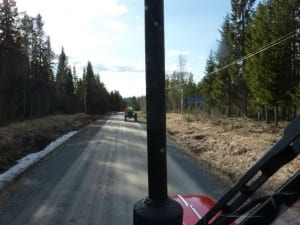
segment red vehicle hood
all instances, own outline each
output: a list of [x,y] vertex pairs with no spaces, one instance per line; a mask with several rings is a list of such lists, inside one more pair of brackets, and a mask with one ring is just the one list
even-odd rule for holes
[[[183,225],[195,225],[197,221],[199,221],[202,217],[204,215],[215,205],[215,202],[210,198],[206,196],[196,195],[189,195],[185,196],[177,195],[172,197],[172,199],[176,201],[182,206],[183,210]],[[236,225],[236,223],[232,223],[231,225]]]

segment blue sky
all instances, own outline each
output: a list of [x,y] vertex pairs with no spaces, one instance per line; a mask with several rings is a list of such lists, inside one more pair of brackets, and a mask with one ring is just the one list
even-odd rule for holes
[[[19,11],[26,11],[29,15],[34,16],[38,13],[42,14],[45,24],[44,29],[51,39],[52,47],[55,53],[59,54],[63,45],[71,66],[75,65],[78,72],[78,76],[82,76],[82,70],[88,60],[92,62],[95,73],[99,73],[101,79],[109,91],[118,90],[124,97],[145,95],[144,28],[144,0],[87,0],[83,1],[75,0],[16,0]],[[194,74],[194,78],[197,83],[203,77],[206,60],[211,50],[215,51],[217,47],[217,41],[220,37],[219,30],[226,14],[230,12],[230,0],[165,0],[165,42],[166,72],[170,73],[178,68],[178,55],[183,55],[186,60],[186,70]]]

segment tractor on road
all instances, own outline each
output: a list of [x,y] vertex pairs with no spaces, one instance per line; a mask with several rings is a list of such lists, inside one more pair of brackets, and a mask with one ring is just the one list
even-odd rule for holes
[[124,121],[127,121],[127,117],[128,118],[132,119],[133,118],[136,123],[137,121],[137,113],[135,112],[133,107],[131,106],[130,106],[124,109],[125,114],[124,115]]

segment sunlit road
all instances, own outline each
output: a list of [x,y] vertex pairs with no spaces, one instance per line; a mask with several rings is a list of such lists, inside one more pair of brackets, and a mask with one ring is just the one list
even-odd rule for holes
[[[113,225],[132,224],[132,210],[134,203],[147,195],[146,134],[144,123],[130,121],[125,122],[122,114],[115,114],[98,121],[78,133],[53,153],[33,167],[20,177],[12,184],[5,188],[0,195],[0,225],[65,225],[69,224],[90,225]],[[172,145],[168,145],[169,196],[177,193],[184,194],[200,194],[207,193],[217,198],[225,191],[227,187],[200,169],[192,159]]]

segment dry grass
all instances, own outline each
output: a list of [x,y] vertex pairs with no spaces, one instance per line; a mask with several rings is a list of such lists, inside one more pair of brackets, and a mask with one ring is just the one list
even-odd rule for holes
[[12,123],[7,126],[0,127],[0,173],[4,171],[16,163],[16,161],[25,155],[29,153],[41,150],[43,148],[53,140],[65,133],[70,131],[77,130],[86,125],[100,117],[98,116],[92,116],[82,113],[70,115],[54,115],[31,120],[23,121],[25,122]]
[[[282,136],[284,128],[286,124],[282,124],[276,128],[274,125],[243,118],[222,118],[210,119],[206,117],[195,115],[167,114],[167,129],[169,136],[185,149],[189,154],[198,159],[199,163],[208,168],[230,184],[234,183]],[[274,187],[283,182],[286,178],[291,176],[295,172],[299,170],[300,164],[300,160],[298,156],[292,163],[280,169],[280,170],[262,189],[266,191],[274,190]]]

